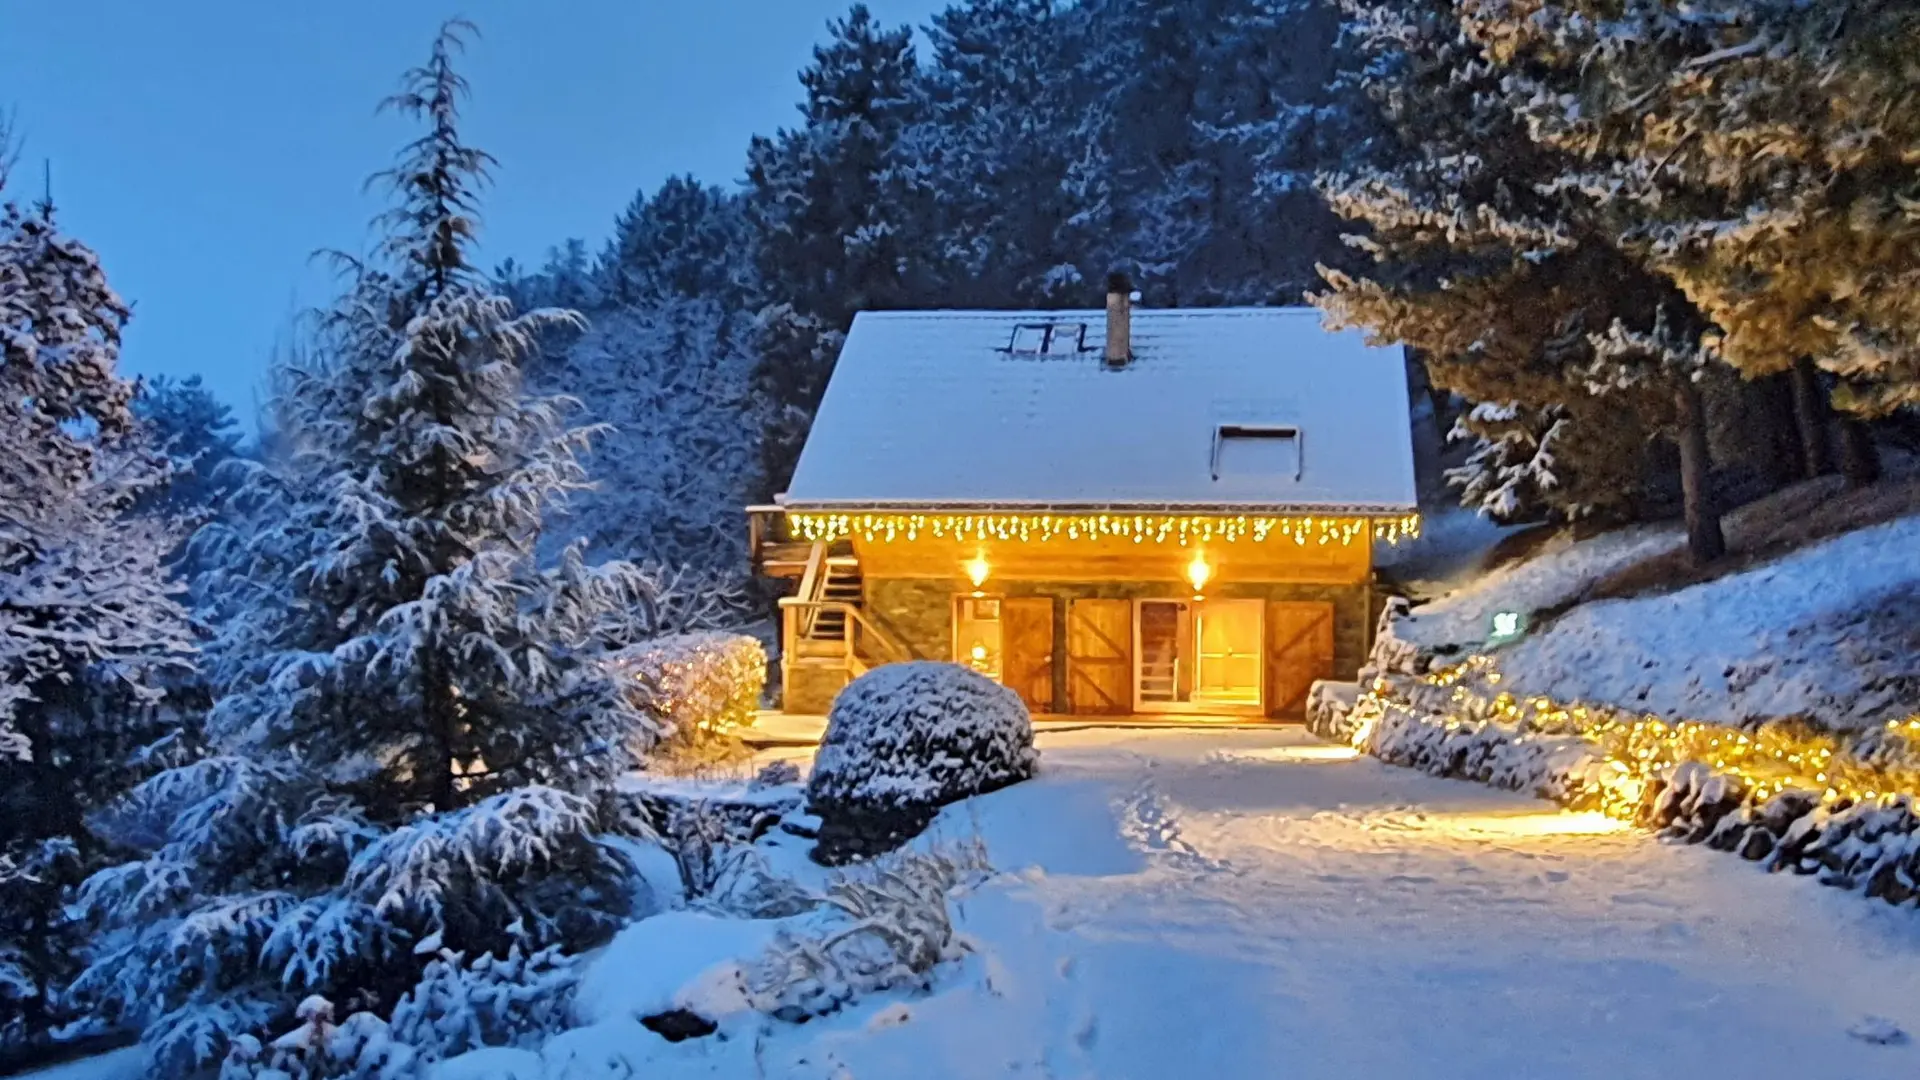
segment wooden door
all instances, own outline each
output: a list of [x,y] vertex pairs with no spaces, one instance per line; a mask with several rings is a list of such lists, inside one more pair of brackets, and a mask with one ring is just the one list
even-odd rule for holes
[[1046,597],[1004,599],[1002,606],[1003,658],[1003,683],[1018,693],[1032,713],[1052,712],[1054,707],[1052,678],[1054,643],[1053,624],[1053,600]]
[[1270,716],[1304,720],[1307,695],[1313,681],[1333,678],[1334,628],[1334,609],[1331,603],[1269,601],[1267,608],[1267,711]]
[[1079,599],[1071,601],[1068,616],[1068,686],[1071,711],[1076,714],[1124,715],[1132,712],[1132,602],[1127,600]]

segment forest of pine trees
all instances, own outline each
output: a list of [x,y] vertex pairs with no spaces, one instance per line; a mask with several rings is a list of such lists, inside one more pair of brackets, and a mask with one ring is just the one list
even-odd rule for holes
[[1697,560],[1724,553],[1720,514],[1743,495],[1833,471],[1869,484],[1920,404],[1919,12],[1892,0],[1541,0],[1519,5],[1467,0],[963,0],[919,30],[882,25],[860,4],[832,24],[804,71],[794,125],[751,140],[733,187],[681,176],[636,196],[602,244],[564,240],[542,267],[477,268],[481,197],[496,162],[464,139],[459,58],[473,28],[451,22],[388,104],[418,131],[374,185],[390,197],[369,252],[336,255],[341,289],[275,371],[270,436],[244,447],[229,412],[194,379],[138,384],[116,368],[129,308],[51,203],[11,201],[0,143],[0,1055],[63,1034],[141,1030],[161,1075],[260,1074],[262,1038],[286,1029],[308,995],[328,996],[366,1047],[435,980],[470,978],[487,957],[548,973],[644,906],[606,790],[650,751],[657,720],[600,660],[639,637],[752,617],[740,507],[782,490],[854,313],[894,307],[1090,307],[1111,270],[1127,272],[1152,306],[1317,303],[1334,322],[1409,348],[1459,443],[1448,475],[1463,505],[1507,523],[1684,515]]

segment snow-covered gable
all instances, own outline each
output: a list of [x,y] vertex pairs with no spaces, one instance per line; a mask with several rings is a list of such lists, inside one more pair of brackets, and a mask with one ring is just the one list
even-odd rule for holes
[[[1104,365],[1105,312],[864,312],[854,321],[788,491],[787,505],[793,509],[872,508],[1178,508],[1271,512],[1410,513],[1416,504],[1404,363],[1400,349],[1369,346],[1357,331],[1326,331],[1313,308],[1135,310],[1132,361],[1116,371]],[[1048,348],[1033,326],[1084,325],[1081,350]]]

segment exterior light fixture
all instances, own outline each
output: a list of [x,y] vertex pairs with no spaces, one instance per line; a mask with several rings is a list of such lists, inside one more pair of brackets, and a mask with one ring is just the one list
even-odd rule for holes
[[1499,644],[1515,640],[1525,634],[1526,622],[1521,612],[1501,611],[1492,615],[1489,644]]
[[981,595],[980,591],[990,575],[990,565],[983,552],[967,562],[964,567],[967,575],[975,590],[975,596]]
[[1195,593],[1195,599],[1201,599],[1201,591],[1212,576],[1213,568],[1206,560],[1203,552],[1197,552],[1186,568],[1186,576]]

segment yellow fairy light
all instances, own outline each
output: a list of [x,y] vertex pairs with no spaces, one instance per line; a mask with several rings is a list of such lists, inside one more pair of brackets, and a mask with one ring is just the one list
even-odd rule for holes
[[[1432,716],[1448,730],[1460,730],[1483,718],[1527,732],[1579,737],[1590,743],[1605,766],[1588,792],[1594,806],[1625,820],[1644,820],[1653,793],[1685,762],[1699,762],[1732,781],[1746,804],[1758,807],[1792,790],[1829,803],[1841,800],[1885,804],[1884,800],[1920,800],[1920,748],[1903,745],[1909,734],[1920,735],[1920,717],[1887,725],[1902,743],[1858,746],[1840,736],[1799,725],[1772,724],[1750,729],[1643,714],[1617,713],[1601,707],[1566,706],[1532,695],[1523,700],[1495,689],[1501,680],[1490,656],[1478,655],[1433,671],[1417,682],[1377,677],[1355,709],[1361,712],[1413,709]],[[1447,704],[1421,699],[1426,688],[1443,691]]]
[[964,542],[971,540],[1018,540],[1023,542],[1112,538],[1141,543],[1203,544],[1215,541],[1264,543],[1276,538],[1292,540],[1296,544],[1349,545],[1364,538],[1391,544],[1419,536],[1418,514],[1387,517],[1245,516],[1141,514],[1122,516],[1106,514],[943,514],[872,512],[858,514],[793,512],[787,515],[789,533],[796,539],[817,543],[854,537],[869,542],[914,541],[925,535]]

